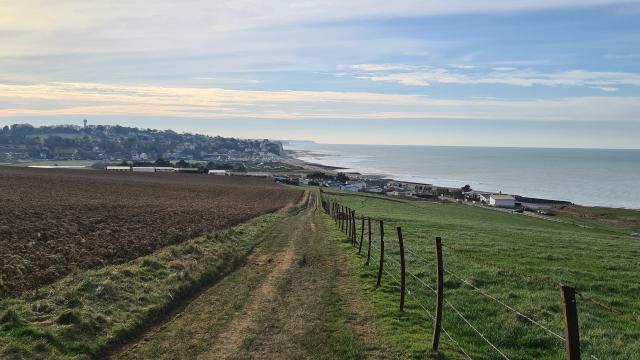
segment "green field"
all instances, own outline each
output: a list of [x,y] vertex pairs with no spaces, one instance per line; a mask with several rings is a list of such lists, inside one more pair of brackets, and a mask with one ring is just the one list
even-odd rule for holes
[[[612,359],[640,359],[640,296],[639,271],[640,239],[628,235],[628,231],[582,227],[458,204],[403,200],[324,192],[324,200],[334,200],[355,210],[357,215],[363,214],[385,221],[386,269],[381,290],[375,288],[378,250],[374,249],[371,263],[368,267],[352,247],[348,249],[363,290],[375,306],[377,318],[388,334],[401,348],[409,350],[416,358],[429,353],[433,322],[420,305],[433,314],[435,301],[432,291],[413,276],[434,287],[434,238],[442,236],[445,268],[445,298],[490,342],[506,356],[501,355],[465,323],[452,308],[445,304],[443,326],[473,359],[527,358],[546,359],[563,359],[563,341],[474,289],[470,284],[533,319],[556,334],[564,334],[558,284],[562,283],[576,288],[579,294],[577,299],[583,354],[583,358]],[[407,255],[407,286],[410,293],[407,297],[407,309],[403,315],[398,310],[398,288],[395,278],[399,275],[396,226],[402,227]],[[445,358],[465,358],[461,351],[442,350]],[[441,342],[448,349],[458,347],[443,333]],[[378,247],[379,230],[378,223],[374,222],[373,239]]]

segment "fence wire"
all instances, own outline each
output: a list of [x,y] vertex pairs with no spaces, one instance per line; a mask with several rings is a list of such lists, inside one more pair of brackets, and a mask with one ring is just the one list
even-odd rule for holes
[[[484,297],[493,301],[509,311],[526,320],[530,323],[538,327],[553,337],[561,341],[565,341],[564,337],[538,321],[518,310],[467,280],[446,268],[442,268],[444,272],[467,285]],[[505,359],[509,360],[508,356],[495,345],[466,318],[448,299],[444,299],[445,304],[452,309],[474,332],[497,352],[501,356]],[[432,286],[413,273],[405,270],[405,272],[421,284],[425,288],[437,294],[436,289]],[[427,265],[435,265],[435,261],[428,260],[409,249],[405,247],[405,251],[421,262]],[[443,331],[447,336],[462,352],[467,358],[472,359],[452,336],[443,327]],[[411,291],[407,288],[407,292],[413,297],[421,308],[435,321],[435,318]],[[383,266],[383,272],[390,277],[400,285],[400,280],[385,268]],[[389,260],[400,267],[400,263],[387,253],[384,259]],[[380,248],[376,245],[380,242],[372,239],[371,248],[380,251]],[[381,219],[365,217],[373,222],[385,221],[385,224],[393,223]],[[346,219],[344,231],[348,236],[349,223]],[[356,237],[356,244],[359,244],[358,240],[357,221],[354,229]],[[581,349],[589,357],[595,360],[599,360],[597,357]],[[389,226],[384,229],[385,238],[388,238],[387,229],[394,228],[394,226]],[[375,227],[371,226],[371,233],[374,234]],[[385,250],[399,249],[392,246]],[[385,241],[385,245],[395,243]],[[340,219],[335,221],[339,223]],[[367,230],[367,239],[369,234]],[[409,257],[408,260],[414,260]],[[360,228],[360,232],[364,231]]]

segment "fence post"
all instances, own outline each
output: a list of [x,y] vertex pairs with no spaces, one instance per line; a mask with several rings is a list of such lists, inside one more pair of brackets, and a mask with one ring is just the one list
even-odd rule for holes
[[353,234],[354,234],[355,229],[354,225],[354,221],[355,211],[350,209],[350,215],[349,220],[350,224],[349,225],[350,229],[349,234],[349,239],[352,245],[354,244]]
[[362,246],[364,235],[365,220],[364,216],[362,216],[361,229],[361,233],[359,247],[358,255],[360,255],[361,254]]
[[354,246],[357,244],[356,233],[357,235],[356,220],[356,213],[354,209],[352,212],[352,242]]
[[340,220],[340,227],[343,232],[344,230],[344,206],[340,205],[340,214],[339,212]]
[[434,329],[432,341],[432,351],[438,351],[439,342],[441,330],[442,317],[443,293],[443,264],[442,255],[441,238],[436,236],[435,249],[436,247],[436,317],[434,325]]
[[351,225],[352,225],[351,222],[352,212],[350,208],[347,208],[347,221],[346,234],[349,241],[352,242],[351,233],[352,230]]
[[371,234],[371,219],[369,216],[368,221],[368,243],[367,256],[366,265],[369,265],[371,254],[372,232]]
[[397,227],[397,231],[399,244],[400,256],[400,311],[403,312],[404,310],[405,290],[406,292],[405,279],[405,259],[404,244],[403,240],[401,227]]
[[564,325],[565,351],[565,360],[580,360],[581,356],[580,352],[579,329],[578,324],[577,309],[575,295],[575,289],[571,287],[561,284],[561,297],[563,309]]
[[380,220],[380,254],[379,265],[377,281],[376,285],[378,288],[381,284],[381,279],[383,271],[384,259],[384,229],[383,220]]

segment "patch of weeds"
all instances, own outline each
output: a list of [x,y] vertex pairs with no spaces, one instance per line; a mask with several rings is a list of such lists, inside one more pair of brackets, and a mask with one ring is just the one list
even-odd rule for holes
[[74,311],[68,311],[61,314],[60,314],[56,320],[57,323],[61,325],[68,325],[80,323],[80,317],[78,313]]

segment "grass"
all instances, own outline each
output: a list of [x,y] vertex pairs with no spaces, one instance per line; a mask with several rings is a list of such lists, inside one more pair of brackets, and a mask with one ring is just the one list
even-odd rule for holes
[[28,298],[6,299],[0,302],[0,358],[20,359],[25,358],[79,358],[99,356],[107,349],[134,337],[154,321],[161,318],[186,299],[236,268],[251,250],[263,238],[259,235],[288,214],[282,211],[259,217],[247,223],[175,245],[166,247],[148,256],[142,257],[128,263],[72,274],[49,286],[39,289],[36,295]]
[[[640,351],[640,287],[638,283],[640,240],[624,233],[598,228],[586,228],[457,204],[411,201],[390,201],[380,198],[351,194],[331,195],[325,193],[325,199],[331,198],[357,211],[385,221],[386,269],[394,276],[399,276],[396,226],[402,227],[407,253],[407,270],[429,284],[434,284],[434,237],[443,236],[444,268],[540,322],[559,335],[563,333],[562,317],[558,284],[562,283],[575,287],[580,294],[577,300],[583,351],[600,359],[620,358],[629,359],[637,358]],[[491,342],[510,358],[559,359],[563,358],[563,342],[495,302],[449,274],[445,274],[445,297]],[[403,314],[397,313],[398,290],[394,280],[385,272],[381,289],[374,288],[378,255],[375,251],[370,267],[363,266],[363,257],[353,259],[360,268],[359,278],[364,290],[375,305],[379,320],[387,331],[401,347],[417,358],[427,355],[433,323],[422,311],[417,311],[417,302],[422,303],[432,314],[434,310],[434,294],[408,274],[407,286],[411,294],[407,296],[408,311]],[[502,358],[449,308],[445,306],[443,325],[473,359],[496,359]],[[441,343],[447,346],[442,353],[447,358],[460,356],[452,342],[443,334]],[[378,224],[374,222],[373,239],[379,239]]]

